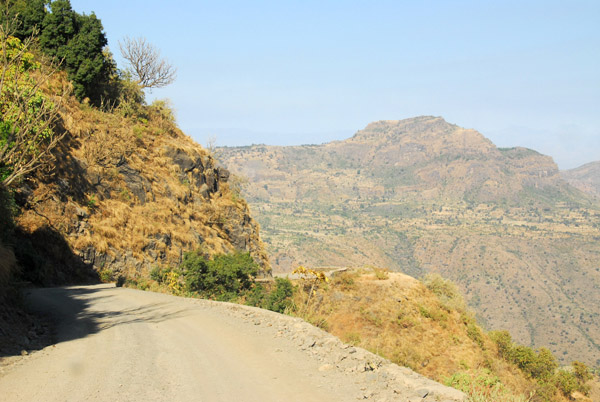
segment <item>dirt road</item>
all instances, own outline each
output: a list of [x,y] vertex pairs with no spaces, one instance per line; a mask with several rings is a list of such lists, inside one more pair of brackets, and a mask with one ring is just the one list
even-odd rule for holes
[[287,401],[354,401],[358,399],[414,401],[419,400],[460,400],[463,395],[384,361],[365,351],[349,347],[327,334],[297,319],[242,306],[191,299],[115,287],[111,285],[99,285],[32,290],[28,300],[35,309],[53,314],[59,324],[56,344],[28,356],[0,375],[0,401]]

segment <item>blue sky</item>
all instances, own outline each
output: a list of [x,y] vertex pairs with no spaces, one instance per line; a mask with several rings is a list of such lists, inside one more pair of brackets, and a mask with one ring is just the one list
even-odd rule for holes
[[423,115],[441,116],[451,123],[478,130],[499,146],[526,146],[552,156],[562,170],[600,159],[600,1],[423,1],[206,1],[70,0],[76,12],[95,13],[103,22],[111,50],[122,68],[117,42],[125,36],[145,36],[179,69],[176,83],[151,93],[148,98],[169,98],[175,107],[180,127],[202,145],[215,136],[217,145],[277,144],[282,145],[326,142],[348,138],[371,121],[400,119]]

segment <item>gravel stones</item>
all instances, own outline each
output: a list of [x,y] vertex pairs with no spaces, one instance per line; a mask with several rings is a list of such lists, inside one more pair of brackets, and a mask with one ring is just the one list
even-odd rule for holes
[[348,380],[361,385],[361,392],[355,400],[383,401],[464,401],[468,398],[464,393],[431,380],[407,368],[396,365],[387,360],[364,349],[345,344],[334,336],[296,317],[292,317],[253,307],[227,303],[198,300],[199,303],[206,303],[207,307],[218,307],[251,324],[258,330],[270,332],[274,338],[285,337],[301,351],[311,356],[319,362],[318,372],[323,373],[337,371],[348,377]]

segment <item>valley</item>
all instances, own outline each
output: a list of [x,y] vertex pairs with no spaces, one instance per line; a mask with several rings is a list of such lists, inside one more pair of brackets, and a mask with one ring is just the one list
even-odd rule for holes
[[261,145],[220,149],[222,164],[249,181],[243,192],[262,228],[262,238],[267,245],[274,271],[286,272],[301,264],[311,266],[378,266],[420,277],[429,272],[436,272],[457,282],[481,320],[490,329],[508,329],[519,342],[534,346],[547,346],[563,361],[578,359],[597,365],[600,358],[599,336],[600,292],[600,208],[596,199],[565,183],[551,158],[524,148],[500,149],[476,131],[459,128],[435,117],[421,117],[407,120],[373,123],[350,139],[321,145],[282,147]]

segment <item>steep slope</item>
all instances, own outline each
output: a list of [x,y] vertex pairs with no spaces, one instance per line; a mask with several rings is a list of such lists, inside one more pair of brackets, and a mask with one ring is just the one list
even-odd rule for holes
[[588,193],[596,197],[600,197],[600,161],[595,162],[591,162],[577,168],[561,172],[561,177],[570,184],[584,192]]
[[15,250],[24,266],[23,277],[33,282],[47,285],[82,279],[91,272],[100,272],[105,277],[146,275],[154,266],[179,264],[185,251],[201,249],[208,255],[233,251],[247,251],[262,265],[265,275],[271,271],[259,235],[258,224],[251,218],[246,202],[228,186],[229,171],[217,165],[209,153],[181,132],[175,125],[172,112],[164,103],[158,102],[149,106],[140,106],[134,114],[121,111],[103,112],[71,99],[61,111],[62,124],[67,132],[65,139],[54,151],[54,163],[25,182],[17,189],[16,199],[22,210],[17,220],[20,233]]
[[600,270],[597,263],[600,252],[600,209],[595,201],[564,182],[551,158],[524,148],[499,149],[478,132],[461,128],[434,117],[420,117],[401,121],[374,122],[348,140],[319,145],[277,147],[261,145],[221,149],[222,162],[236,174],[248,177],[250,183],[244,191],[263,228],[263,240],[267,243],[275,270],[286,271],[299,264],[314,266],[359,266],[371,264],[419,276],[427,272],[438,272],[459,283],[469,302],[491,329],[509,329],[518,342],[529,345],[548,346],[565,361],[577,359],[600,365],[600,301]]
[[[482,395],[487,395],[486,401],[545,400],[559,401],[568,400],[558,390],[544,389],[548,383],[555,383],[546,378],[541,381],[524,371],[507,349],[520,347],[512,344],[504,332],[486,334],[476,322],[471,312],[466,309],[464,300],[453,284],[437,275],[429,275],[421,282],[409,276],[375,268],[334,270],[329,281],[316,283],[309,276],[298,280],[299,291],[296,296],[297,314],[327,330],[346,342],[365,348],[428,377],[466,391],[473,400],[480,400]],[[552,368],[554,359],[547,359],[540,365]]]

